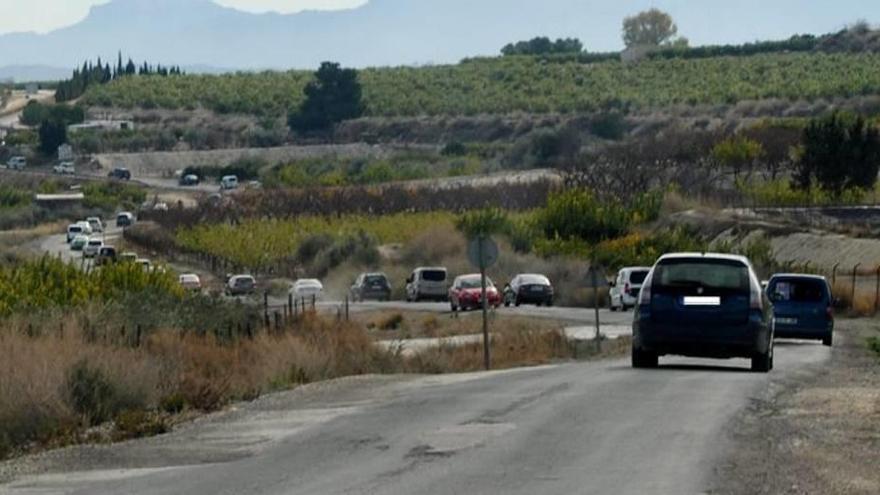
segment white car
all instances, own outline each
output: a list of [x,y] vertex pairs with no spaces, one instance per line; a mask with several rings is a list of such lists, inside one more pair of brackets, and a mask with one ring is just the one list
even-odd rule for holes
[[313,279],[302,279],[296,281],[288,292],[296,299],[304,299],[308,301],[313,299],[321,299],[323,296],[323,285],[319,280]]
[[13,156],[7,163],[7,168],[11,170],[23,170],[26,166],[27,163],[25,158],[21,156]]
[[170,209],[169,208],[167,204],[168,203],[160,202],[153,205],[153,210],[156,211],[167,211]]
[[74,162],[63,162],[53,167],[53,172],[60,175],[74,175],[75,171]]
[[221,190],[233,190],[239,188],[239,181],[237,176],[233,175],[225,176],[221,179],[220,184]]
[[615,311],[620,310],[625,311],[636,306],[638,302],[639,294],[643,284],[651,269],[648,267],[629,267],[624,268],[619,271],[615,280],[610,283],[611,287],[609,292],[610,306],[611,311]]
[[84,226],[82,221],[68,226],[66,239],[69,244],[76,236],[81,235],[90,236],[93,232],[90,226],[86,222]]
[[90,217],[86,220],[92,229],[94,233],[103,233],[104,229],[103,224],[101,219],[97,217]]
[[91,237],[83,248],[83,257],[88,258],[92,258],[96,257],[101,248],[104,246],[103,240],[99,238]]
[[255,278],[250,275],[236,275],[228,278],[224,292],[228,296],[236,296],[251,295],[255,293],[257,286]]
[[186,290],[192,292],[200,292],[202,288],[201,280],[198,275],[194,274],[183,274],[179,276],[179,282],[182,287]]

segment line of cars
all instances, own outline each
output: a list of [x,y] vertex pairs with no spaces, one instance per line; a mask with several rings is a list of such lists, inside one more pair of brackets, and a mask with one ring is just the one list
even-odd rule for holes
[[633,323],[632,366],[636,368],[656,368],[661,356],[672,355],[705,358],[751,358],[751,370],[758,372],[768,372],[774,368],[774,339],[791,338],[821,340],[825,346],[832,346],[834,327],[833,307],[834,301],[828,282],[821,276],[798,274],[776,274],[763,286],[749,260],[742,256],[699,253],[679,253],[663,255],[650,270],[639,289]]

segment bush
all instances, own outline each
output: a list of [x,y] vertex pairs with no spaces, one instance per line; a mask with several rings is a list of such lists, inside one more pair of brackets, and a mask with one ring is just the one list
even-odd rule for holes
[[124,410],[143,406],[141,399],[121,390],[101,369],[91,366],[87,361],[79,361],[69,372],[66,387],[68,391],[71,407],[84,418],[88,424],[95,426],[108,421]]
[[593,243],[621,236],[627,232],[631,222],[631,214],[624,206],[617,202],[604,203],[596,199],[594,195],[586,191],[572,189],[551,195],[544,210],[537,213],[537,223],[547,239],[579,240]]

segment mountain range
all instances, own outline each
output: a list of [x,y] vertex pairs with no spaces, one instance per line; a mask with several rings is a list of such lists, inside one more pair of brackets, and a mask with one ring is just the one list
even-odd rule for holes
[[506,43],[541,35],[580,38],[591,52],[621,49],[620,28],[623,17],[654,5],[670,12],[678,23],[680,33],[696,44],[738,43],[760,39],[781,39],[796,33],[822,33],[836,30],[857,19],[880,20],[880,3],[861,0],[736,0],[372,0],[358,8],[334,11],[309,11],[293,14],[253,14],[217,5],[211,0],[114,0],[92,8],[85,20],[45,34],[15,33],[0,35],[0,76],[23,79],[73,67],[97,56],[114,62],[118,51],[138,61],[215,69],[243,70],[311,68],[328,59],[353,67],[452,63],[469,56],[494,55]]

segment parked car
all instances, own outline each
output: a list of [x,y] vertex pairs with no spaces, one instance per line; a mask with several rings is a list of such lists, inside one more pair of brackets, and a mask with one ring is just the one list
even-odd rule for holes
[[75,167],[73,162],[61,162],[53,167],[53,173],[61,175],[75,175]]
[[356,279],[350,290],[350,296],[353,301],[377,300],[382,301],[390,301],[392,288],[387,276],[383,273],[362,273]]
[[758,372],[769,372],[773,367],[774,348],[773,343],[774,331],[772,307],[749,260],[743,256],[685,253],[665,255],[656,263],[642,287],[633,323],[632,364],[634,368],[652,368],[658,366],[658,357],[666,355],[678,355],[721,359],[739,357],[751,359],[751,370]]
[[423,299],[445,301],[448,297],[447,274],[447,269],[442,267],[421,267],[414,270],[406,280],[406,299],[410,302],[417,302]]
[[83,251],[88,243],[89,241],[89,237],[83,234],[79,234],[74,237],[70,243],[70,249],[73,251]]
[[768,282],[767,293],[773,305],[775,321],[775,337],[820,340],[826,346],[832,346],[834,325],[832,292],[826,279],[820,276],[797,274],[776,274]]
[[233,190],[239,188],[239,180],[237,176],[233,175],[228,175],[221,178],[220,186],[221,190]]
[[148,273],[152,271],[153,271],[153,266],[150,260],[141,258],[139,258],[135,260],[135,264],[136,264],[142,267],[143,271]]
[[137,254],[133,252],[124,252],[119,255],[117,260],[121,263],[136,263],[139,258]]
[[611,285],[609,293],[610,304],[609,306],[611,311],[626,311],[636,306],[641,288],[651,269],[650,267],[628,267],[620,270]]
[[313,279],[299,279],[290,288],[289,292],[293,297],[295,299],[307,299],[305,300],[320,299],[323,297],[323,285],[319,280]]
[[89,217],[86,221],[88,222],[91,228],[94,233],[103,233],[104,229],[102,220],[98,217]]
[[77,223],[76,224],[72,224],[68,226],[66,236],[67,243],[71,243],[77,235],[87,235],[84,228],[81,224]]
[[112,170],[108,173],[108,178],[118,180],[123,180],[127,181],[131,180],[132,176],[130,171],[125,168],[121,168],[117,167]]
[[169,209],[167,203],[163,202],[156,202],[151,208],[155,211],[168,211]]
[[225,288],[225,294],[228,296],[237,296],[250,295],[256,293],[256,281],[253,276],[247,275],[236,275],[228,278]]
[[22,156],[12,156],[7,162],[7,169],[12,170],[22,170],[26,167],[27,163],[26,158]]
[[[457,277],[454,281],[448,292],[448,298],[452,311],[474,309],[478,309],[482,308],[482,278],[480,274],[471,274]],[[486,299],[489,307],[496,308],[500,306],[502,302],[502,298],[499,292],[495,287],[493,282],[487,276],[486,281]]]
[[95,259],[95,265],[98,266],[106,265],[114,263],[117,261],[117,252],[114,246],[104,245],[98,251],[98,253]]
[[83,256],[86,258],[92,258],[96,257],[100,249],[104,244],[103,239],[94,237],[91,237],[83,248]]
[[538,274],[521,274],[516,276],[504,287],[503,294],[503,302],[506,307],[513,305],[518,307],[522,304],[531,304],[552,306],[554,301],[554,289],[550,281],[546,276]]
[[135,221],[134,215],[129,212],[122,212],[117,215],[116,222],[117,227],[128,227],[133,225]]
[[197,174],[187,174],[180,177],[179,181],[179,185],[187,187],[196,186],[201,182]]
[[186,290],[192,292],[200,292],[202,288],[201,280],[199,276],[195,274],[183,274],[179,276],[179,282],[182,287]]

